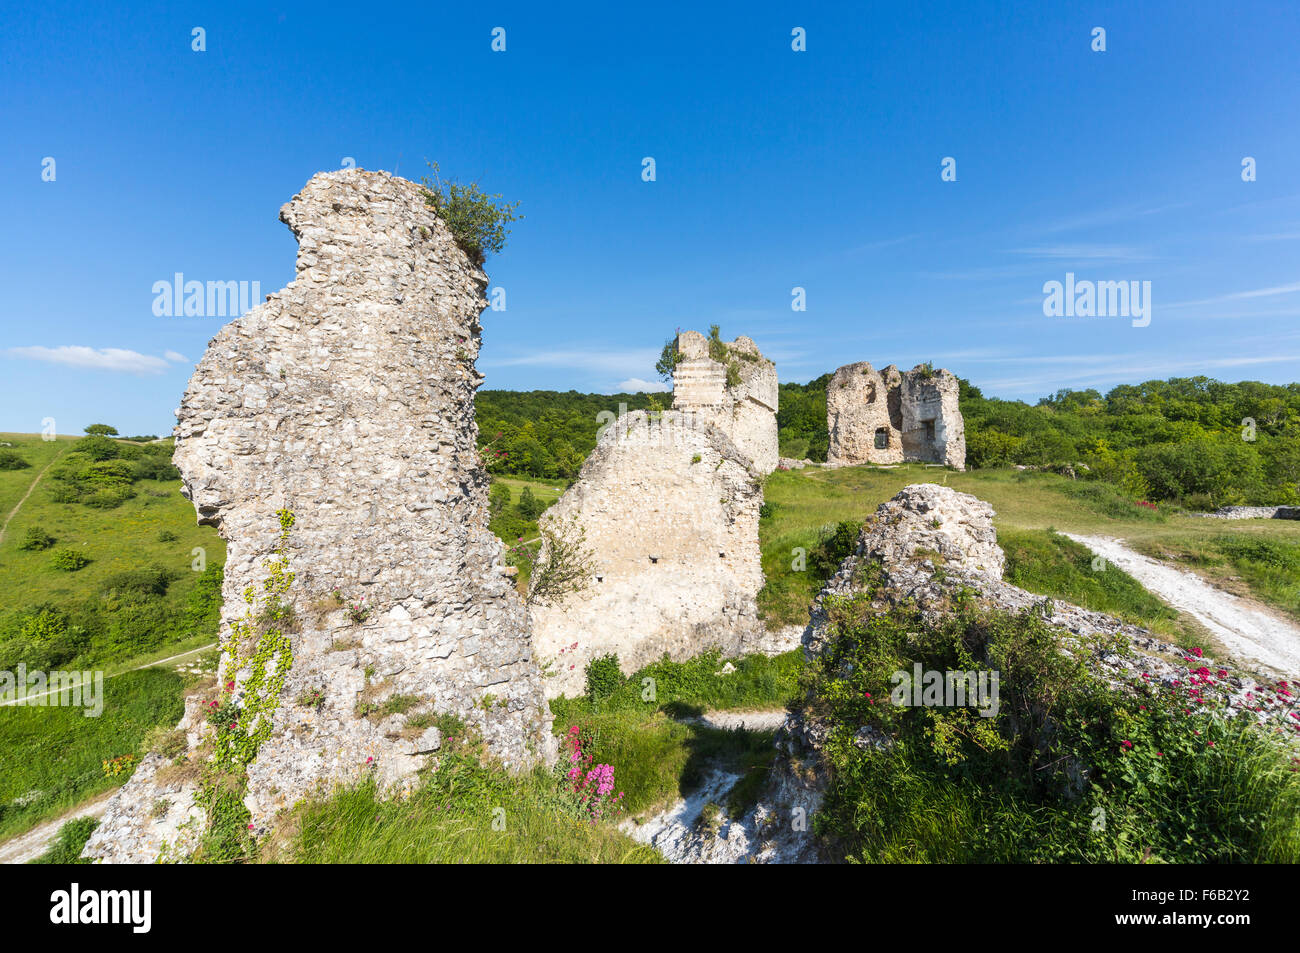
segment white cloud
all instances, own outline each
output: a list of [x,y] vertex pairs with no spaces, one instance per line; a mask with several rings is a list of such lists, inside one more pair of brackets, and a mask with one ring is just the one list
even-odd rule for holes
[[189,363],[189,359],[184,355],[172,350],[165,351],[163,356],[165,360],[177,363]]
[[662,381],[649,381],[634,377],[623,381],[616,385],[617,391],[621,393],[638,393],[642,392],[649,393],[667,392],[670,388],[668,384]]
[[643,373],[652,368],[659,357],[659,349],[600,350],[577,348],[562,350],[542,351],[515,357],[483,361],[480,365],[490,367],[535,366],[558,367],[632,376],[639,372]]
[[165,358],[142,354],[132,350],[117,348],[96,349],[91,347],[66,345],[57,347],[32,346],[9,348],[4,352],[11,357],[41,361],[75,367],[139,374],[160,374],[170,369]]
[[1178,302],[1163,306],[1167,308],[1176,308],[1230,301],[1245,300],[1294,293],[1300,291],[1300,282],[1238,292],[1192,301]]

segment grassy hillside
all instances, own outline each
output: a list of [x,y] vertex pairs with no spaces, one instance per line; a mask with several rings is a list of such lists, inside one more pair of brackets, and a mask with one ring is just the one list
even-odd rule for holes
[[182,678],[168,670],[148,669],[105,679],[102,715],[87,718],[81,708],[63,707],[7,706],[0,709],[0,837],[15,834],[88,798],[123,783],[129,776],[129,771],[113,778],[106,773],[103,762],[124,756],[140,756],[143,735],[155,725],[173,726],[182,714]]
[[0,549],[0,667],[11,668],[20,661],[37,668],[100,668],[115,671],[139,658],[179,651],[214,640],[225,544],[213,529],[196,525],[192,506],[179,495],[180,482],[169,462],[171,445],[142,445],[96,437],[46,443],[34,435],[8,435],[4,438],[30,467],[0,472],[4,497],[13,500]]

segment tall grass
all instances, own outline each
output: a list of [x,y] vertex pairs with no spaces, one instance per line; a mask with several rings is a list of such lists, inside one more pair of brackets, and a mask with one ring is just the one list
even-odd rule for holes
[[654,849],[637,844],[608,823],[581,819],[564,798],[554,775],[541,769],[517,778],[468,756],[450,756],[409,798],[383,799],[373,783],[364,783],[302,806],[292,820],[290,843],[266,859],[306,863],[400,863],[404,864],[529,863],[661,863]]

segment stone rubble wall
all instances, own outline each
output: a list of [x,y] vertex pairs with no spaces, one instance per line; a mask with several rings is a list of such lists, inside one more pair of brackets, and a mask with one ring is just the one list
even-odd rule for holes
[[[373,775],[383,787],[407,786],[433,747],[404,724],[416,712],[456,714],[482,734],[491,754],[512,769],[550,760],[555,750],[527,610],[505,572],[500,541],[488,531],[488,479],[478,454],[473,394],[483,379],[475,369],[487,278],[458,245],[414,183],[379,172],[345,170],[316,175],[279,213],[300,242],[293,283],[217,333],[191,379],[177,414],[175,462],[201,522],[216,526],[228,543],[221,636],[245,613],[244,589],[261,586],[279,535],[277,509],[289,509],[296,519],[288,542],[293,602],[301,627],[292,634],[293,665],[279,698],[273,733],[250,766],[247,804],[259,829],[311,791]],[[405,716],[361,717],[358,702],[380,705],[395,694],[415,696],[419,703]],[[330,594],[336,588],[349,602],[364,599],[365,618],[355,622]],[[299,697],[317,689],[325,695],[319,707],[298,704]],[[118,797],[140,801],[133,779]]]
[[[548,668],[547,696],[581,694],[588,660],[615,652],[626,675],[666,654],[679,661],[714,647],[729,655],[761,650],[767,635],[757,616],[756,595],[764,583],[757,530],[763,491],[750,459],[719,429],[694,414],[672,411],[656,414],[635,410],[607,426],[573,486],[543,515],[542,526],[560,533],[575,525],[582,527],[594,570],[586,589],[563,598],[557,605],[533,605],[533,622],[537,652]],[[550,558],[547,546],[538,559]]]
[[673,409],[694,413],[718,428],[752,459],[759,474],[765,475],[776,470],[779,458],[776,413],[778,406],[778,381],[774,364],[762,356],[756,344],[748,337],[740,336],[726,345],[730,362],[736,370],[739,381],[728,386],[727,366],[709,356],[709,339],[694,330],[678,334],[675,344],[679,358],[673,377]]
[[1300,520],[1300,506],[1283,506],[1224,506],[1214,512],[1195,514],[1206,517],[1234,520],[1241,519],[1281,519]]
[[[864,464],[890,465],[905,462],[939,463],[959,470],[965,467],[965,427],[959,408],[959,381],[948,370],[930,370],[922,365],[903,373],[892,364],[877,373],[869,362],[859,362],[838,368],[827,386],[828,466],[848,466]],[[883,438],[884,446],[878,446],[878,435]]]

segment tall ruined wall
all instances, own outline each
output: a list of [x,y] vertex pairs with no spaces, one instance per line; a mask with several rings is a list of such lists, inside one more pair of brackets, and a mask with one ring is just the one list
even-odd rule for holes
[[582,468],[579,479],[542,518],[545,529],[573,535],[580,526],[593,571],[584,590],[566,596],[556,604],[533,606],[536,650],[552,672],[545,685],[548,696],[582,693],[586,661],[614,651],[627,674],[667,653],[677,661],[714,647],[733,655],[762,634],[755,599],[763,584],[758,535],[761,486],[749,459],[722,432],[688,414],[670,410],[659,416],[636,410],[608,426]]
[[919,367],[904,373],[900,390],[902,411],[902,439],[904,459],[924,462],[941,463],[959,470],[964,469],[966,453],[964,423],[959,407],[959,383],[955,375],[944,369],[935,370]]
[[[553,744],[526,608],[502,569],[500,542],[488,531],[487,478],[476,449],[474,393],[482,379],[475,369],[487,278],[459,247],[413,183],[384,173],[347,170],[316,175],[279,213],[300,242],[294,282],[216,334],[192,377],[177,414],[175,462],[201,522],[216,525],[228,544],[221,632],[224,645],[246,610],[245,589],[262,587],[281,530],[277,510],[290,510],[294,521],[285,550],[294,578],[285,599],[295,607],[297,624],[289,627],[293,662],[278,698],[271,733],[248,768],[248,805],[258,826],[320,784],[374,775],[383,785],[406,781],[437,746],[436,733],[405,727],[413,713],[453,712],[481,732],[490,751],[511,767],[549,758]],[[419,700],[403,715],[363,715],[395,694]],[[233,674],[226,655],[221,679],[235,679],[234,698],[242,698],[249,669]],[[350,605],[365,600],[352,614],[332,594],[336,590]],[[316,691],[320,704],[300,704]]]
[[762,356],[756,344],[743,335],[714,349],[725,353],[711,356],[709,339],[693,330],[679,333],[676,342],[678,359],[673,378],[673,406],[675,410],[689,411],[721,430],[752,460],[759,473],[764,475],[775,470],[779,459],[776,414],[778,407],[778,382],[774,364]]
[[896,367],[891,365],[877,373],[869,362],[859,362],[838,368],[827,386],[828,444],[827,463],[831,466],[851,465],[863,463],[890,464],[903,462],[902,431],[903,424],[899,388],[901,377]]
[[840,367],[829,382],[827,392],[828,466],[913,462],[938,463],[964,470],[965,458],[964,426],[958,403],[959,383],[948,370],[933,370],[923,365],[901,374],[893,364],[878,373],[866,361]]

